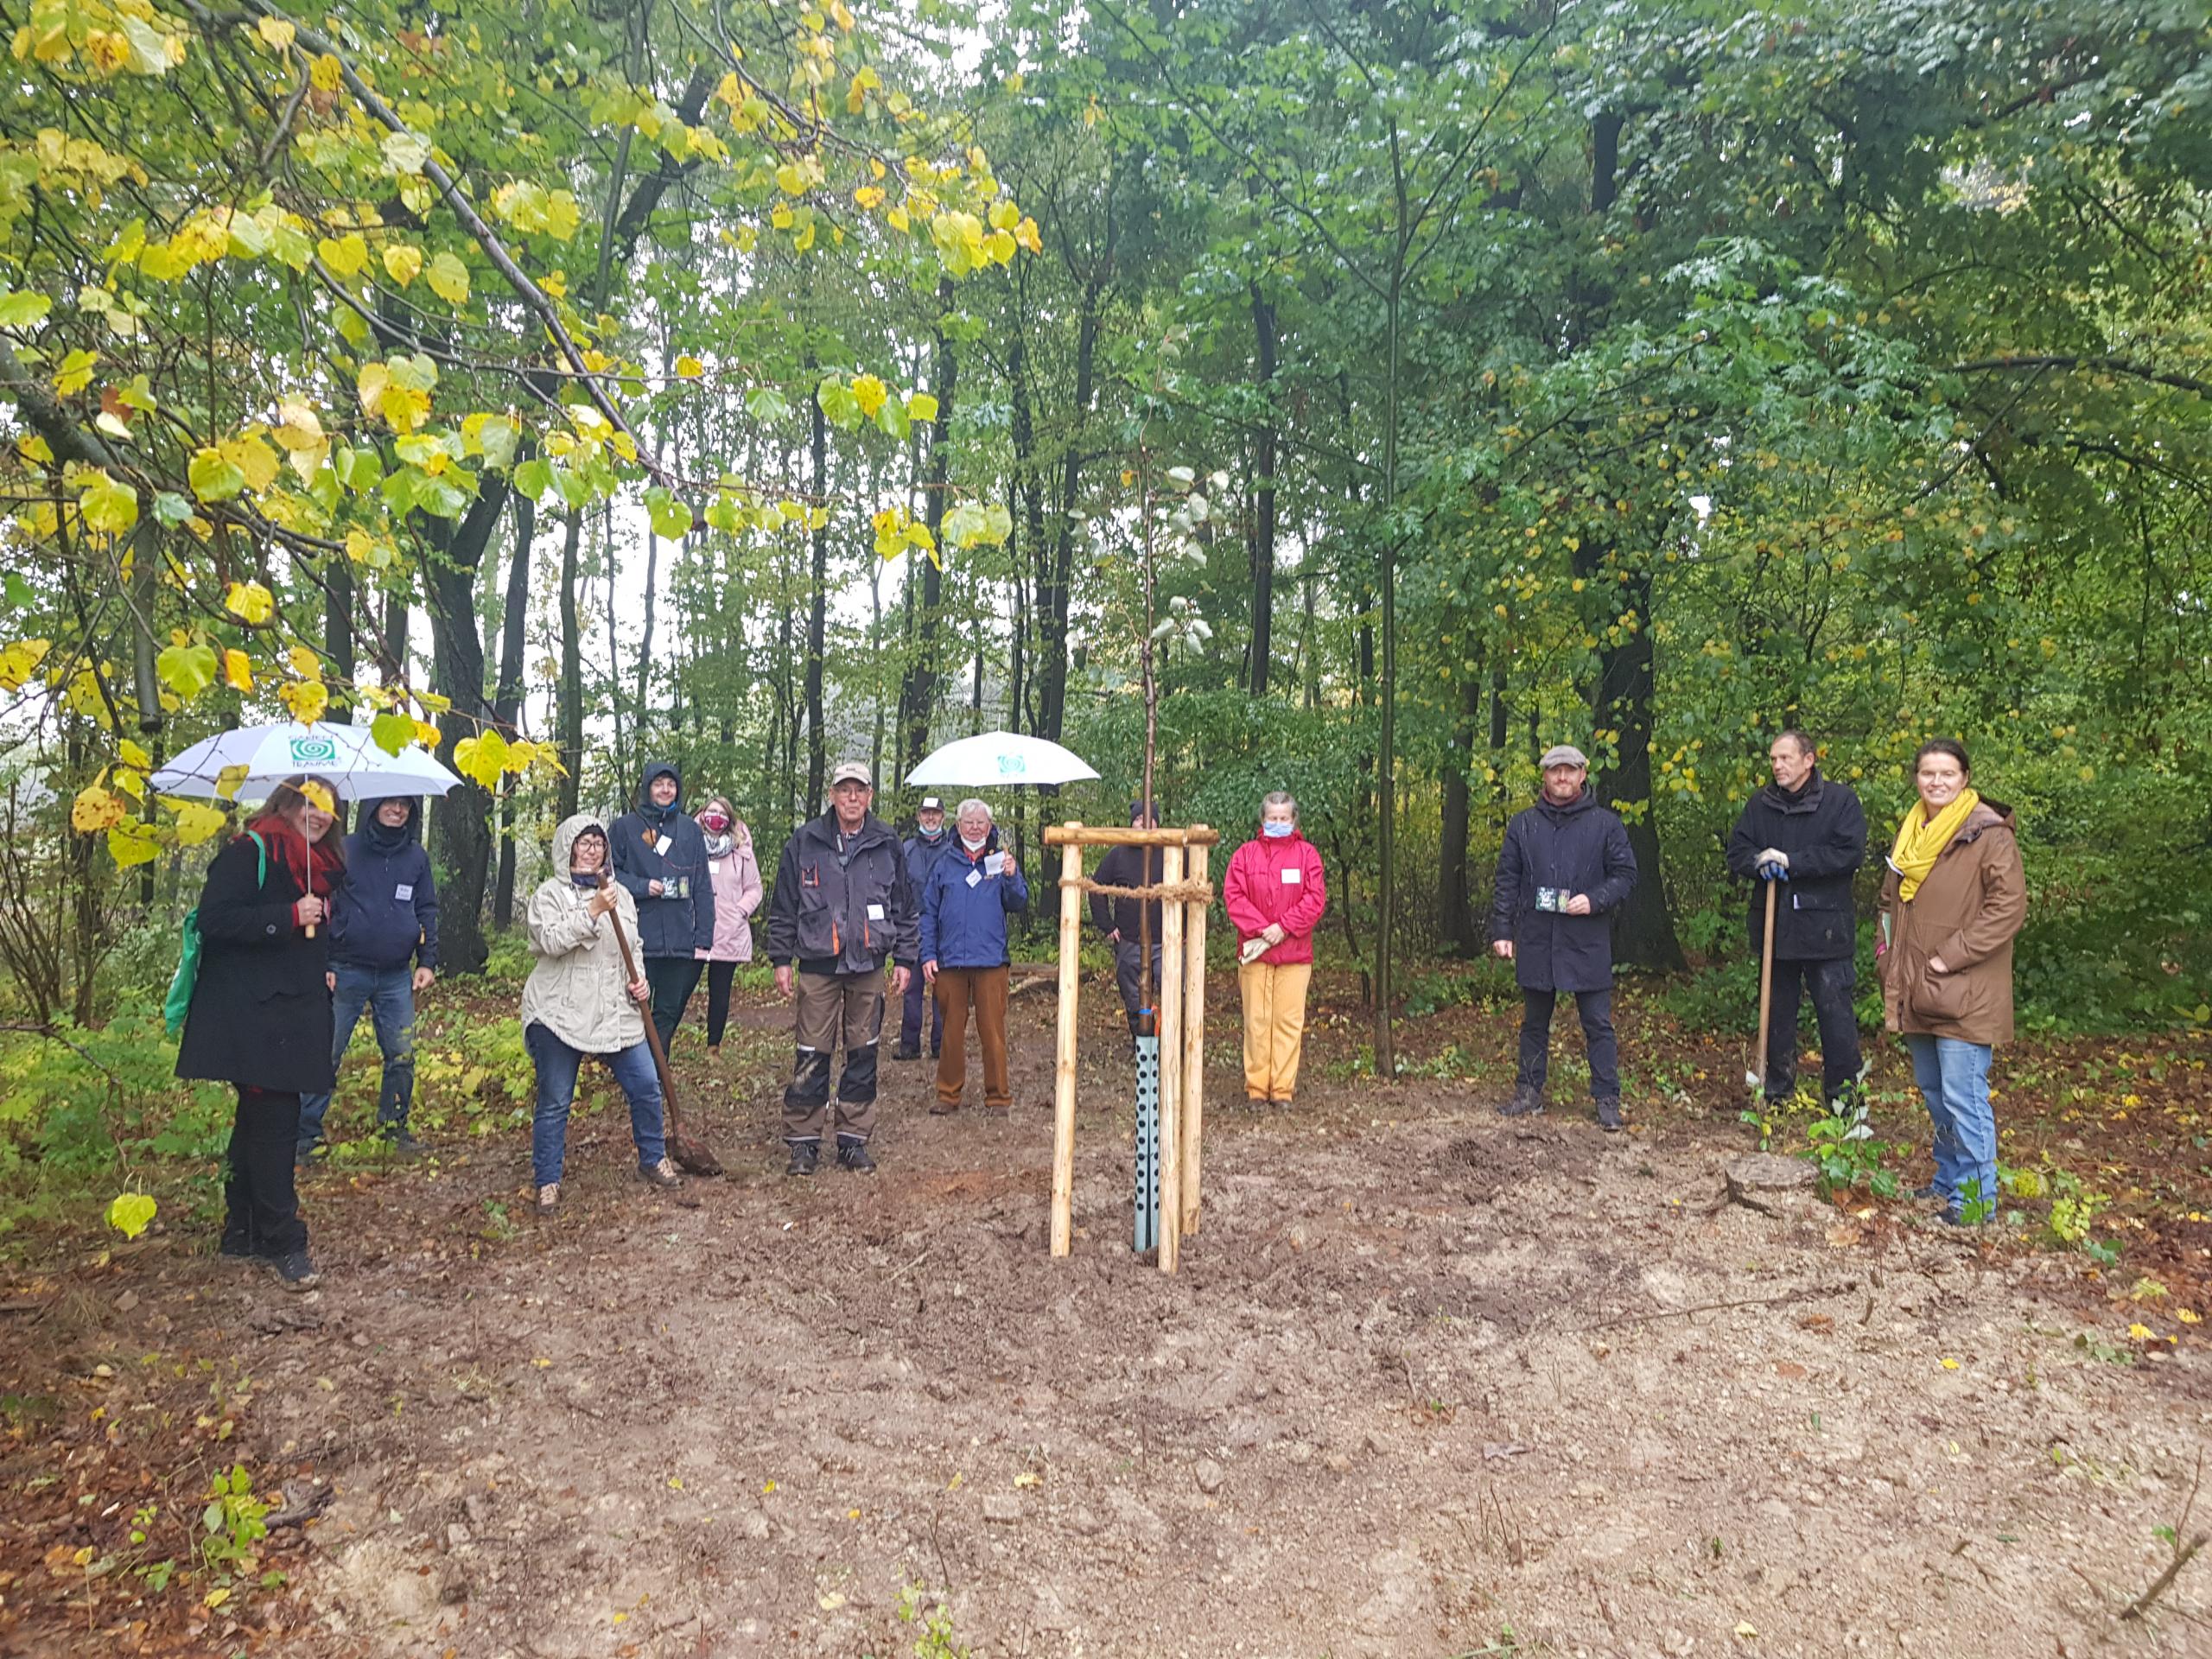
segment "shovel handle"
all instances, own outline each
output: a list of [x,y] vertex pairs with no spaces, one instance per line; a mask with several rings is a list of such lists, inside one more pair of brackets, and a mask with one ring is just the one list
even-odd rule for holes
[[1778,887],[1777,883],[1770,880],[1766,884],[1765,923],[1761,968],[1759,1028],[1756,1069],[1762,1093],[1765,1083],[1771,1008],[1773,956]]

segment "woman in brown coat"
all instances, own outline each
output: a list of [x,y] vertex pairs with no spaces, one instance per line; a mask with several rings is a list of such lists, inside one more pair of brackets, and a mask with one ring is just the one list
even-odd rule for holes
[[1947,1220],[1955,1225],[1983,1224],[1993,1215],[1997,1197],[1997,1135],[1987,1084],[1993,1048],[2013,1038],[2012,942],[2026,914],[2024,877],[2011,809],[1983,799],[1971,785],[1970,765],[1963,746],[1948,738],[1924,744],[1915,761],[1918,801],[1904,817],[1891,854],[1881,901],[1878,961],[1888,1028],[1904,1034],[1933,1122],[1936,1179],[1922,1194],[1944,1199]]

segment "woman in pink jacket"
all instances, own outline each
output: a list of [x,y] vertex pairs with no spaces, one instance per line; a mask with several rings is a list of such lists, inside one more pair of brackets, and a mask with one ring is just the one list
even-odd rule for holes
[[1237,933],[1240,949],[1239,982],[1244,1012],[1244,1058],[1248,1097],[1253,1102],[1287,1105],[1293,1100],[1301,1052],[1306,997],[1313,959],[1313,935],[1325,909],[1325,880],[1319,855],[1298,830],[1297,802],[1286,791],[1274,791],[1263,798],[1259,837],[1236,849],[1224,879],[1224,904]]
[[707,964],[709,991],[707,1039],[709,1059],[717,1059],[727,1024],[736,965],[752,960],[753,946],[749,919],[762,901],[764,887],[748,828],[734,816],[727,798],[711,798],[696,816],[705,841],[716,918],[711,946],[695,952]]

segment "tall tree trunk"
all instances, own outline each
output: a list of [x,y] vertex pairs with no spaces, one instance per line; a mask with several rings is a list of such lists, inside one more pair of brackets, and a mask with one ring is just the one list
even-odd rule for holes
[[[433,676],[435,687],[450,702],[441,721],[440,759],[454,768],[459,742],[479,733],[493,714],[485,695],[485,661],[476,606],[476,583],[484,555],[510,492],[503,480],[487,486],[459,525],[431,520],[422,537],[433,640]],[[441,957],[447,968],[463,973],[480,971],[487,955],[482,918],[490,866],[492,795],[470,781],[443,797],[432,820],[433,851],[440,864]]]
[[350,557],[340,552],[323,561],[322,582],[325,595],[324,641],[323,655],[329,677],[335,682],[330,690],[333,712],[350,721],[354,702],[353,685],[357,671],[353,610],[355,583]]
[[409,642],[410,628],[410,603],[405,590],[395,590],[388,595],[379,646],[379,675],[387,685],[405,682],[408,676]]
[[[810,801],[822,799],[827,766],[823,691],[829,542],[829,531],[826,522],[810,532],[810,576],[804,675],[806,719],[808,728],[806,798]],[[816,505],[826,505],[829,499],[827,419],[818,398],[810,399],[810,456],[812,486]],[[807,363],[809,382],[815,380],[817,365],[810,353]]]
[[1443,938],[1461,955],[1472,957],[1481,952],[1480,930],[1476,927],[1469,863],[1469,838],[1471,823],[1471,772],[1474,764],[1477,722],[1482,709],[1484,685],[1477,664],[1460,677],[1460,706],[1454,728],[1450,762],[1443,778],[1440,897]]
[[1249,284],[1255,347],[1255,379],[1266,410],[1255,438],[1255,510],[1248,543],[1251,601],[1249,690],[1255,698],[1265,697],[1268,690],[1271,659],[1277,511],[1276,480],[1278,436],[1272,400],[1278,357],[1275,307],[1265,299],[1256,279]]
[[899,701],[908,752],[917,760],[928,752],[931,720],[938,696],[937,642],[941,620],[943,527],[947,508],[950,453],[950,429],[953,416],[958,365],[955,342],[944,326],[954,307],[950,279],[941,279],[938,289],[940,312],[931,389],[939,402],[931,428],[924,488],[923,518],[939,556],[927,558],[921,567],[922,592],[916,614],[915,656],[909,666]]
[[571,507],[565,516],[559,597],[560,647],[559,690],[556,724],[563,771],[558,787],[559,815],[563,819],[578,812],[583,756],[583,707],[582,644],[578,596],[582,518],[581,509]]
[[1040,562],[1038,586],[1039,620],[1037,637],[1039,698],[1038,735],[1057,741],[1064,732],[1067,683],[1071,668],[1068,635],[1080,478],[1085,458],[1082,449],[1096,390],[1096,360],[1105,290],[1112,275],[1118,232],[1114,203],[1119,174],[1108,179],[1104,245],[1084,281],[1078,313],[1073,394],[1057,488],[1050,555]]
[[[514,543],[505,595],[499,664],[493,718],[504,734],[513,735],[521,709],[527,618],[535,530],[536,504],[518,491],[514,500]],[[493,909],[493,927],[502,933],[512,927],[517,857],[514,836],[515,785],[512,779],[502,790],[499,804],[497,863]]]

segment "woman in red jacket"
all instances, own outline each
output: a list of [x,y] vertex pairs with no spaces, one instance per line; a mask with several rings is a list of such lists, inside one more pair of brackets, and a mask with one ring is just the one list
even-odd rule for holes
[[1239,982],[1244,1013],[1244,1059],[1248,1096],[1252,1102],[1288,1105],[1293,1099],[1301,1052],[1306,995],[1313,961],[1312,937],[1325,909],[1325,881],[1319,855],[1299,832],[1297,804],[1291,794],[1276,791],[1262,802],[1260,836],[1239,848],[1230,860],[1223,888],[1225,908],[1236,930],[1240,949]]

